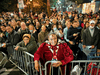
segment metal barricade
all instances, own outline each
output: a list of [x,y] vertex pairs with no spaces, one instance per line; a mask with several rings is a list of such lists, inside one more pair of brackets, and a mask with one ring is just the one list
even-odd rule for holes
[[[38,75],[42,74],[41,72],[41,68],[40,66],[40,71],[38,72],[35,70],[34,65],[34,56],[31,54],[27,52],[23,51],[17,51],[15,50],[13,55],[11,56],[9,60],[11,61],[9,62],[11,62],[17,67],[24,73],[27,75]],[[41,65],[40,62],[39,65]]]
[[[77,60],[76,61],[74,60],[74,61],[72,61],[69,63],[70,64],[70,66],[69,65],[65,65],[65,69],[64,70],[65,70],[65,72],[64,75],[100,75],[100,60]],[[45,75],[49,75],[47,74],[47,65],[53,62],[52,61],[48,61],[45,63]],[[60,73],[60,68],[58,68],[58,74],[55,75],[63,75],[63,74]],[[52,73],[50,75],[53,75],[54,72],[56,72],[53,69],[51,69],[52,71],[51,71]],[[67,73],[66,72],[68,72],[67,70],[69,70],[69,68],[72,68],[70,69],[69,74]],[[68,66],[70,67],[68,68]],[[91,64],[91,65],[90,64]],[[54,72],[53,72],[54,71]]]
[[[33,60],[34,56],[33,55],[27,52],[21,51],[14,51],[14,53],[9,60],[23,72],[27,75],[42,75],[42,71],[46,72],[45,73],[44,75],[48,75],[50,74],[51,75],[64,75],[62,74],[66,75],[100,75],[100,60],[75,60],[70,62],[69,65],[66,65],[63,67],[64,69],[63,68],[64,72],[63,70],[64,73],[61,72],[61,67],[56,68],[57,69],[56,72],[54,67],[53,69],[52,64],[54,62],[50,61],[47,61],[44,66],[45,67],[41,69],[41,65],[39,62],[40,67],[40,71],[38,72],[35,70],[34,65],[34,58]],[[49,69],[49,74],[48,73],[48,64],[50,68]],[[67,73],[68,71],[69,73],[69,74]],[[50,66],[51,64],[51,67]],[[51,72],[50,70],[51,69]],[[94,73],[95,71],[95,74]],[[56,73],[58,74],[55,74]]]
[[[6,65],[7,61],[7,56],[4,52],[0,52],[0,66],[1,66],[4,67]],[[3,66],[2,66],[2,65],[3,65]]]

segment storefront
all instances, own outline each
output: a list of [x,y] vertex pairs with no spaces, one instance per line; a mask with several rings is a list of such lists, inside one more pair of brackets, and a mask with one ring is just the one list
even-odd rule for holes
[[98,12],[100,8],[100,1],[96,1],[98,2],[85,3],[83,4],[82,11],[83,14],[88,13],[92,11],[94,13]]

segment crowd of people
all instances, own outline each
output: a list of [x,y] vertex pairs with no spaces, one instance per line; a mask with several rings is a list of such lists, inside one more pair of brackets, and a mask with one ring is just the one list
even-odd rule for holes
[[[26,51],[34,55],[34,59],[36,63],[36,68],[38,71],[38,63],[37,61],[41,59],[45,62],[49,60],[61,60],[61,62],[59,62],[56,64],[53,65],[55,66],[64,65],[73,60],[73,56],[74,54],[74,59],[77,60],[87,59],[85,56],[87,57],[91,50],[96,50],[98,56],[99,56],[100,48],[100,11],[96,13],[91,12],[87,14],[78,13],[76,10],[71,12],[63,12],[63,14],[60,10],[58,13],[55,9],[53,12],[52,10],[51,16],[48,16],[47,13],[44,12],[40,13],[34,13],[34,14],[31,12],[27,14],[28,13],[20,13],[20,14],[16,12],[4,12],[0,13],[0,51],[1,51],[5,52],[8,56],[8,57],[12,55],[14,50],[19,51]],[[52,52],[53,49],[56,52]]]

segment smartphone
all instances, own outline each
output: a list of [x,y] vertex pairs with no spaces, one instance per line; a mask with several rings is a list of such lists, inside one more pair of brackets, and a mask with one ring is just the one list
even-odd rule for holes
[[1,46],[4,46],[4,44],[1,44]]

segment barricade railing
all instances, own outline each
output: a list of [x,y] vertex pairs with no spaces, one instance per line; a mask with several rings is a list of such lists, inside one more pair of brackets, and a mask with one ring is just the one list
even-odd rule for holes
[[34,55],[31,54],[27,52],[23,51],[17,51],[15,50],[13,55],[11,56],[9,60],[11,61],[9,62],[11,62],[17,67],[24,73],[27,75],[41,75],[42,74],[41,71],[42,73],[41,69],[41,65],[39,62],[40,67],[40,71],[38,73],[35,69],[34,62]]
[[[64,68],[65,72],[64,75],[100,75],[100,60],[74,60],[70,62],[68,65],[65,65],[65,68]],[[45,75],[48,75],[47,70],[48,67],[47,66],[48,64],[52,64],[52,61],[48,61],[45,63]],[[54,75],[55,70],[53,70],[53,67],[51,67],[51,74],[50,75]],[[58,68],[58,74],[57,75],[62,75],[60,67]],[[67,70],[69,70],[67,71]],[[54,72],[53,71],[54,71]],[[69,71],[69,72],[68,71]],[[66,73],[67,72],[67,73]],[[68,73],[69,73],[69,74]]]
[[0,52],[0,66],[4,67],[7,62],[7,56],[4,52]]
[[[55,71],[56,73],[55,68],[53,68],[52,64],[55,62],[51,61],[47,61],[44,66],[44,68],[41,68],[41,64],[39,62],[40,68],[39,72],[38,73],[35,69],[34,62],[34,55],[31,54],[27,52],[23,51],[17,51],[15,50],[13,55],[11,56],[9,60],[16,66],[24,73],[27,75],[42,75],[42,71],[46,72],[45,73],[45,75],[48,75],[48,64],[49,66],[49,74],[51,75],[55,75]],[[70,63],[67,63],[69,64],[64,66],[66,67],[63,67],[65,71],[63,71],[64,73],[64,75],[100,75],[100,69],[99,71],[100,67],[100,60],[75,60],[71,61]],[[58,67],[57,73],[56,75],[62,75],[61,68],[62,67]]]

